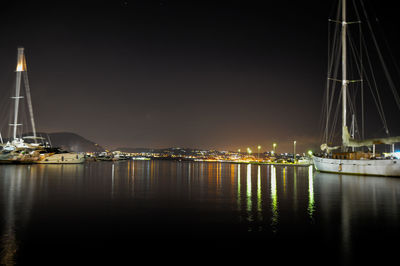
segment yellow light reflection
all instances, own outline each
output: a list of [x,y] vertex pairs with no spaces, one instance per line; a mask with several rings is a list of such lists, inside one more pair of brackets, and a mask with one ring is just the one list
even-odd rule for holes
[[283,189],[284,194],[286,197],[286,173],[287,167],[284,167],[283,170],[283,186],[284,184]]
[[241,203],[240,205],[241,199],[241,188],[240,184],[241,186],[240,170],[240,164],[238,164],[237,167],[237,173],[238,177],[237,186],[237,196],[238,204],[238,208],[240,211]]
[[258,171],[257,178],[258,176],[257,189],[257,209],[259,213],[260,213],[262,209],[261,206],[261,167],[262,166],[258,165]]
[[309,185],[308,189],[309,195],[309,200],[308,211],[310,218],[313,218],[313,214],[315,209],[314,195],[313,184],[313,165],[309,166],[309,172],[308,177]]
[[271,168],[271,196],[272,204],[271,202],[272,211],[272,215],[271,224],[273,232],[276,232],[276,227],[278,223],[278,200],[277,193],[276,174],[276,170],[275,166],[272,165]]
[[115,193],[114,188],[115,190],[114,185],[114,179],[115,171],[114,164],[112,164],[112,178],[111,182],[112,180],[111,193],[111,197],[115,196],[114,195],[114,191]]
[[247,209],[249,213],[251,210],[251,203],[252,205],[251,198],[251,164],[248,164],[247,167],[247,185],[246,183],[247,191]]

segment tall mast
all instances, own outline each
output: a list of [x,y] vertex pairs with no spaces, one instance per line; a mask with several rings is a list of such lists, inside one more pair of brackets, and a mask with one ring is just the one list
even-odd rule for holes
[[19,46],[18,51],[17,60],[16,77],[16,81],[15,96],[11,97],[15,100],[14,109],[14,123],[10,124],[13,128],[13,139],[17,139],[17,127],[22,124],[18,124],[19,100],[24,97],[20,95],[21,89],[21,78],[23,75],[27,99],[27,102],[29,110],[32,129],[35,141],[36,143],[36,129],[33,115],[33,111],[30,92],[29,83],[27,74],[27,70],[26,61],[24,53],[24,48]]
[[13,139],[17,139],[17,130],[18,122],[18,121],[19,99],[23,97],[21,95],[20,97],[21,78],[21,74],[24,69],[25,65],[24,54],[24,48],[20,47],[18,49],[17,61],[16,76],[16,81],[15,96],[11,97],[15,100],[14,107],[14,119],[13,124],[10,125],[14,127],[13,130]]
[[346,32],[347,28],[346,15],[346,0],[342,0],[342,37],[341,35],[342,41],[342,142],[344,146],[345,139],[345,135],[347,130],[346,121],[346,113],[347,87],[348,83],[347,78],[347,60],[346,55],[347,57],[346,50]]

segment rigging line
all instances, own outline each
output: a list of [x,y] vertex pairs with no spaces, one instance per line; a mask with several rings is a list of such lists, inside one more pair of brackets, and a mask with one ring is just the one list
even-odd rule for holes
[[[387,135],[389,131],[384,113],[384,111],[383,106],[381,101],[377,83],[375,77],[374,72],[372,67],[372,63],[370,59],[367,46],[365,40],[362,35],[361,42],[365,48],[365,52],[370,72],[373,80],[374,86],[371,86],[371,83],[368,78],[367,74],[366,77],[367,84],[369,85],[371,91],[371,95],[373,96],[377,109],[386,132]],[[365,75],[366,74],[366,70],[363,65],[360,73],[363,77],[365,71]],[[372,89],[372,87],[374,87],[376,92],[376,96]],[[356,54],[354,47],[352,47],[354,51],[354,54]]]
[[30,120],[32,128],[32,132],[34,137],[35,144],[37,142],[36,135],[36,128],[34,118],[32,103],[31,98],[30,88],[28,78],[27,70],[25,70],[22,74],[24,81],[26,94],[28,107],[29,108]]
[[[334,113],[332,128],[330,136],[330,142],[333,143],[334,141],[335,134],[337,125],[339,120],[339,110],[341,110],[340,105],[341,101],[339,100],[337,103],[335,110],[335,115]],[[339,94],[341,97],[341,90]]]
[[[360,97],[361,107],[361,139],[365,139],[365,120],[364,115],[365,117],[364,98],[364,73],[363,68],[364,70],[363,61],[363,41],[362,43],[363,38],[362,23],[359,23],[359,60],[360,68],[359,66],[360,71],[359,71],[361,83],[360,84],[360,89],[361,93]],[[357,6],[355,1],[352,1],[354,9],[356,14],[357,20],[361,22],[362,20]]]
[[392,49],[390,49],[389,42],[387,40],[386,35],[385,35],[383,30],[378,20],[377,23],[381,32],[381,34],[382,36],[387,49],[390,56],[390,58],[395,68],[398,75],[400,75],[400,70],[398,65],[392,52]]
[[[367,85],[369,85],[370,90],[373,97],[379,113],[381,120],[384,125],[386,133],[388,134],[388,129],[384,112],[382,104],[380,100],[380,96],[378,90],[378,88],[374,74],[371,61],[369,57],[368,48],[366,42],[362,33],[362,29],[361,24],[359,25],[360,31],[360,61],[361,69],[360,76],[362,76],[362,80],[364,79],[364,71],[366,75]],[[362,50],[363,46],[365,48],[365,52],[367,60],[371,74],[374,83],[378,101],[377,100],[372,90],[372,87],[367,75],[366,70],[363,64],[362,58]],[[363,140],[365,137],[365,128],[364,113],[365,115],[364,108],[364,83],[362,82],[362,94],[361,98],[362,108],[362,130]],[[353,0],[353,2],[357,17],[360,21],[360,14],[358,10],[357,6]],[[367,14],[364,5],[362,5],[366,19],[369,25],[370,26]],[[372,27],[370,28],[371,32],[373,36]]]
[[[364,79],[367,81],[368,87],[369,87],[375,103],[377,107],[378,112],[381,118],[381,120],[386,131],[386,134],[389,135],[389,131],[384,113],[383,106],[381,101],[379,92],[378,87],[374,73],[371,60],[369,56],[368,48],[366,45],[365,39],[363,37],[363,43],[364,45],[366,58],[370,72],[371,72],[371,76],[373,83],[374,86],[372,86],[368,76],[365,68],[363,70],[366,78]],[[376,95],[374,93],[373,89],[374,87]]]
[[339,113],[341,102],[340,98],[341,96],[342,91],[340,89],[339,91],[339,99],[336,103],[336,106],[334,114],[332,121],[331,132],[329,136],[329,142],[331,142],[332,143],[334,139],[334,135],[336,131],[336,126],[338,122]]
[[359,27],[359,35],[360,41],[359,39],[360,49],[360,66],[361,70],[360,72],[361,86],[360,91],[361,89],[361,137],[364,141],[365,137],[365,131],[364,122],[365,124],[364,117],[365,112],[364,107],[364,83],[363,79],[364,77],[362,69],[363,69],[363,55],[362,37],[362,27],[360,22]]
[[[332,69],[333,69],[336,77],[338,66],[338,61],[333,59],[336,51],[339,46],[338,41],[337,35],[338,37],[339,28],[337,24],[335,24],[335,28],[333,36],[332,48],[331,45],[331,39],[330,41],[331,34],[331,30],[330,21],[328,21],[328,57],[327,78],[326,89],[324,95],[324,99],[325,97],[327,102],[323,101],[324,104],[322,108],[325,114],[325,130],[323,138],[327,143],[329,134],[329,120],[332,107],[332,104],[333,97],[330,96],[334,94],[335,90],[335,85],[331,88],[330,84],[331,84],[329,79],[332,74]],[[337,18],[340,13],[338,7],[337,14]],[[322,130],[322,122],[321,125],[321,132]],[[329,99],[332,99],[330,102]]]
[[328,59],[327,73],[326,88],[324,95],[325,99],[326,97],[326,102],[324,102],[323,106],[325,113],[325,126],[324,139],[326,143],[328,140],[329,121],[330,113],[330,101],[329,103],[330,95],[330,83],[331,85],[330,79],[332,72],[333,67],[334,69],[334,61],[335,63],[334,59],[333,61],[336,44],[335,46],[336,41],[337,31],[337,25],[335,25],[335,32],[333,40],[333,48],[331,48],[331,39],[330,41],[331,34],[330,30],[331,26],[330,25],[330,21],[328,21],[328,51],[327,55]]
[[[336,82],[331,83],[334,84],[332,87],[330,98],[329,109],[329,117],[330,115],[333,107],[333,103],[335,98],[334,96],[336,91],[338,87],[338,83]],[[338,75],[341,58],[342,57],[338,56],[337,55],[335,63],[334,76],[337,77]],[[341,48],[341,46],[338,42],[336,49],[337,47],[337,53],[335,54],[339,55]],[[340,88],[339,89],[341,92]]]
[[324,135],[325,143],[328,143],[328,134],[329,118],[328,113],[329,115],[329,87],[330,81],[329,83],[330,71],[331,71],[330,66],[330,59],[331,61],[330,54],[330,24],[328,20],[328,42],[327,61],[328,65],[327,68],[328,74],[327,72],[326,90],[325,94],[326,98],[326,115],[325,130]]
[[369,29],[371,33],[373,42],[377,50],[378,56],[382,65],[384,72],[385,75],[388,80],[389,86],[391,89],[395,99],[397,105],[400,111],[400,99],[396,89],[393,81],[387,67],[382,54],[379,48],[374,32],[373,32],[371,24],[368,18],[367,12],[366,12],[364,4],[362,0],[360,0],[360,2],[363,8],[364,16],[365,14],[367,24]]
[[[334,49],[332,49],[332,54],[331,58],[334,58],[334,60],[332,60],[332,65],[334,69],[333,72],[333,76],[336,77],[337,77],[340,64],[340,57],[338,56],[334,57],[335,53],[337,55],[339,55],[341,50],[341,46],[337,37],[336,40],[334,43]],[[328,112],[329,117],[332,110],[333,102],[335,98],[333,97],[335,93],[335,91],[337,84],[336,82],[331,83],[334,84],[331,88],[331,91],[329,96],[330,98]],[[336,31],[334,36],[338,36],[340,32]]]

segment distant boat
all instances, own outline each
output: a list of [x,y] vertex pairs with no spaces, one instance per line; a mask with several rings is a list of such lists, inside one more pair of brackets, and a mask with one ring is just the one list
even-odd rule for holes
[[[333,147],[328,147],[328,142],[321,145],[324,154],[313,156],[314,165],[316,169],[322,172],[326,172],[350,174],[389,176],[400,176],[400,160],[392,157],[387,158],[381,157],[375,152],[375,144],[391,144],[392,154],[394,154],[394,143],[400,142],[400,137],[390,137],[374,139],[355,140],[355,131],[354,127],[355,123],[355,116],[353,116],[351,136],[346,123],[347,115],[347,100],[350,98],[347,93],[349,83],[358,82],[363,82],[363,77],[364,69],[362,64],[359,65],[361,78],[358,80],[349,80],[347,76],[347,30],[348,24],[360,23],[359,21],[355,22],[348,22],[346,19],[346,0],[341,0],[341,22],[339,17],[340,5],[338,9],[338,18],[330,21],[341,26],[341,36],[336,43],[338,47],[331,51],[341,51],[341,57],[338,61],[336,69],[340,69],[339,66],[341,62],[342,75],[340,81],[328,76],[328,82],[334,82],[338,81],[341,83],[342,125],[342,141],[341,145]],[[328,134],[328,119],[329,113],[327,100],[327,109],[326,113],[327,117],[326,130],[325,134]],[[365,152],[361,150],[356,151],[356,149],[361,147],[367,147],[373,151]],[[340,149],[340,152],[331,152]],[[349,110],[354,112],[354,107]],[[352,52],[355,46],[351,46]],[[329,96],[328,89],[327,91],[327,97]]]
[[34,161],[34,163],[41,164],[71,164],[84,163],[85,161],[85,155],[81,153],[68,152],[57,148],[45,148],[38,151],[40,155],[38,160]]

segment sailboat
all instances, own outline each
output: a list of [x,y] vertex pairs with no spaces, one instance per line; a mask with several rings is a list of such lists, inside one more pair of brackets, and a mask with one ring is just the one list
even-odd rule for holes
[[[348,85],[354,81],[349,79],[347,69],[348,65],[347,58],[347,49],[349,45],[347,43],[347,29],[350,24],[357,23],[361,21],[353,22],[348,22],[346,16],[346,0],[341,0],[341,7],[338,8],[338,19],[341,15],[341,22],[340,19],[330,21],[340,24],[340,39],[338,39],[338,45],[341,51],[341,56],[338,64],[341,65],[341,79],[334,79],[328,76],[328,79],[341,83],[341,94],[342,124],[341,145],[329,147],[328,141],[321,145],[322,154],[312,156],[315,168],[319,171],[324,172],[364,175],[389,176],[400,176],[400,160],[393,156],[394,152],[394,144],[400,142],[400,137],[392,137],[356,140],[354,132],[354,114],[351,126],[351,135],[347,126],[347,109],[348,105],[347,100],[349,99],[348,92]],[[379,144],[384,144],[391,145],[392,152],[390,156],[386,157],[377,154],[374,146]],[[370,151],[364,152],[366,146]],[[364,73],[361,69],[360,73]],[[360,79],[361,83],[364,80]],[[328,130],[328,125],[325,129]]]
[[[11,97],[14,101],[14,113],[12,118],[13,120],[10,126],[12,129],[13,134],[11,139],[7,141],[7,143],[2,143],[2,149],[0,155],[0,163],[31,163],[39,158],[37,150],[42,145],[37,142],[35,122],[33,115],[33,110],[31,100],[30,90],[27,73],[26,61],[23,47],[19,47],[17,51],[16,83],[15,90],[15,94]],[[18,123],[19,117],[20,99],[24,98],[21,94],[21,87],[22,79],[23,79],[25,90],[25,94],[28,106],[30,116],[30,120],[33,134],[31,138],[35,141],[31,143],[24,142],[24,138],[18,136],[18,127],[23,125]],[[2,137],[0,142],[3,142]]]
[[[4,144],[2,136],[0,135],[1,144],[0,155],[0,163],[81,163],[85,161],[84,155],[78,153],[62,151],[56,148],[49,148],[44,141],[45,139],[37,136],[32,104],[28,79],[26,60],[23,47],[19,47],[17,51],[16,83],[15,90],[15,94],[11,97],[14,101],[14,106],[13,121],[10,125],[13,134],[11,139]],[[28,107],[32,131],[33,136],[18,137],[18,128],[23,125],[18,121],[22,119],[19,117],[20,99],[24,98],[21,94],[21,87],[22,79],[24,83],[26,100]]]

